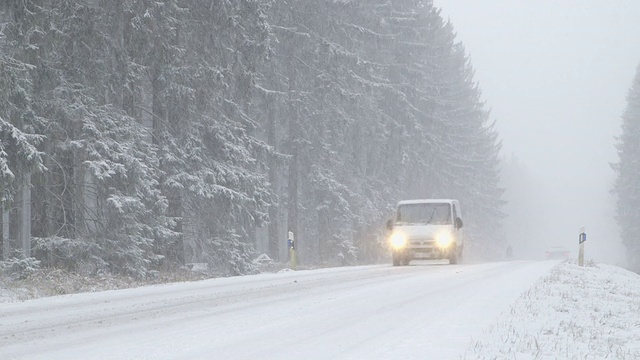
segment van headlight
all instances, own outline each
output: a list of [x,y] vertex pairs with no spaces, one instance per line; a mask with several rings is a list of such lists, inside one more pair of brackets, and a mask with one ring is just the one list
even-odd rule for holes
[[444,232],[439,234],[436,238],[436,241],[437,245],[441,248],[446,248],[450,246],[452,244],[453,240],[453,236],[448,232]]
[[396,232],[391,235],[390,240],[390,244],[393,249],[398,250],[403,248],[406,247],[407,243],[407,239],[405,235],[404,234],[399,232]]

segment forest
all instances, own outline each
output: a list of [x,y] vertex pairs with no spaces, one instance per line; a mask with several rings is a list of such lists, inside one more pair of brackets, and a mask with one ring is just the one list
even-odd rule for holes
[[143,278],[158,270],[203,262],[221,276],[255,273],[254,258],[263,252],[276,261],[287,261],[286,233],[294,232],[300,265],[335,266],[374,263],[389,259],[384,226],[398,200],[413,198],[459,198],[464,218],[468,255],[490,257],[503,249],[503,191],[500,187],[500,141],[469,59],[451,24],[429,0],[308,1],[304,0],[5,0],[0,3],[0,175],[3,259],[34,259],[39,265],[92,274],[108,272]]

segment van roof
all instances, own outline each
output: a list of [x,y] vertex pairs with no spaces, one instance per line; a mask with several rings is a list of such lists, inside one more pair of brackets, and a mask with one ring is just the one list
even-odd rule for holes
[[398,202],[398,205],[414,204],[435,203],[450,203],[457,202],[457,200],[453,199],[417,199],[413,200],[403,200]]

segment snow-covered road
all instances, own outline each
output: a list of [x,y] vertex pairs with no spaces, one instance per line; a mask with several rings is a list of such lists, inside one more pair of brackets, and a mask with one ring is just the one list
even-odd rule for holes
[[0,305],[0,359],[326,359],[330,358],[351,359],[458,359],[465,354],[472,339],[481,335],[486,328],[540,277],[548,273],[557,262],[535,262],[516,261],[469,265],[444,265],[422,264],[408,267],[372,266],[328,269],[267,274],[122,290],[54,297]]

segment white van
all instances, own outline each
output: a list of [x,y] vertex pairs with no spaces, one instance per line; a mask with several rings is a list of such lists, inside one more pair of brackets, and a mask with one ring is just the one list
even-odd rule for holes
[[411,260],[418,259],[448,259],[450,264],[456,264],[461,257],[464,245],[463,233],[461,229],[463,225],[459,202],[452,199],[424,199],[420,200],[405,200],[398,203],[394,218],[386,223],[390,231],[389,242],[392,253],[394,266],[408,265]]

